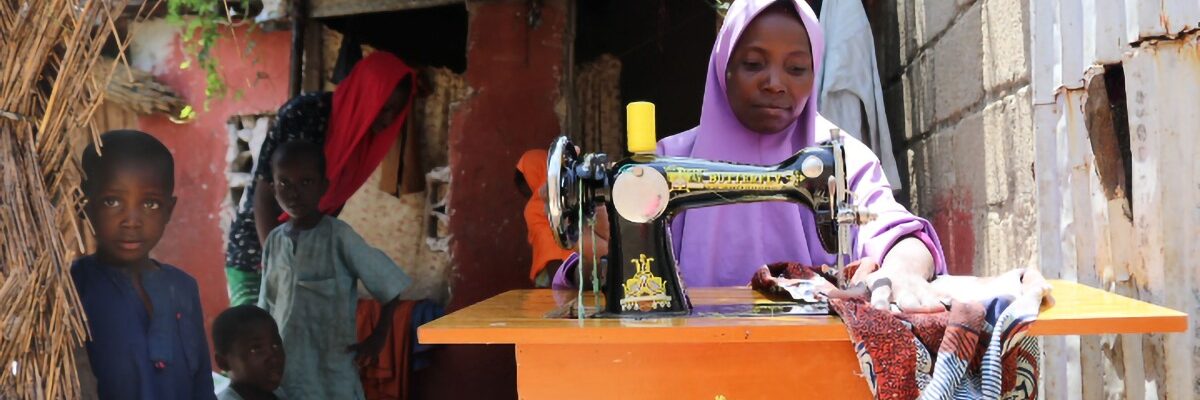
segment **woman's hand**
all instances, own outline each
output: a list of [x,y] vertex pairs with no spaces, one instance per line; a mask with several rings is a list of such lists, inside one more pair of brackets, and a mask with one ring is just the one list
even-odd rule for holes
[[950,298],[930,284],[929,280],[933,275],[933,257],[924,243],[918,239],[910,237],[898,241],[887,255],[882,266],[871,260],[864,260],[851,280],[851,284],[864,283],[870,291],[870,300],[873,307],[883,310],[889,310],[892,303],[903,313],[943,312]]
[[945,311],[950,299],[936,289],[924,278],[905,271],[880,269],[863,279],[870,291],[870,302],[875,309],[890,310],[890,305],[894,303],[901,312],[908,313],[924,313]]

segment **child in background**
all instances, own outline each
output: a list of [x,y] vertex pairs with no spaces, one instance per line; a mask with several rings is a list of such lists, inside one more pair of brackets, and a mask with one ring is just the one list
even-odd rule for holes
[[215,320],[212,327],[212,336],[217,366],[222,370],[227,371],[231,382],[230,386],[217,395],[218,400],[277,400],[273,393],[281,384],[286,356],[276,323],[270,314],[264,310],[252,305],[242,305],[230,308],[221,313]]
[[[271,156],[275,198],[291,219],[270,232],[265,243],[263,255],[265,271],[258,305],[270,313],[278,323],[287,357],[281,395],[291,400],[314,399],[364,399],[356,364],[363,365],[376,358],[390,332],[400,293],[411,284],[410,278],[384,253],[370,246],[346,223],[319,212],[318,205],[329,184],[322,147],[306,141],[293,141],[282,145]],[[357,284],[359,280],[384,307],[380,319],[369,338],[356,344]]]
[[173,157],[163,144],[148,134],[139,131],[124,130],[107,132],[100,137],[102,156],[92,144],[85,151],[82,161],[87,214],[94,228],[98,251],[74,261],[71,271],[93,337],[86,345],[100,399],[134,400],[141,399],[214,399],[214,393],[209,355],[196,281],[186,273],[172,266],[152,260],[148,255],[161,238],[175,205]]
[[[563,262],[573,254],[571,250],[561,248],[556,242],[546,214],[545,197],[532,192],[546,186],[547,151],[542,149],[531,149],[522,154],[516,166],[514,180],[519,192],[527,199],[524,214],[527,230],[527,240],[532,250],[533,262],[530,271],[530,278],[537,288],[549,288],[555,272]],[[584,260],[592,260],[594,245],[596,255],[602,257],[608,254],[608,224],[606,208],[597,206],[596,213],[595,241],[582,240]]]

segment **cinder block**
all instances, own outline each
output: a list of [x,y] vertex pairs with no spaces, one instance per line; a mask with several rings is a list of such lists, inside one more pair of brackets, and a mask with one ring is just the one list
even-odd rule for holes
[[938,0],[915,0],[915,21],[917,29],[916,34],[916,39],[920,45],[928,44],[939,34],[946,30],[952,23],[954,19],[958,14],[960,5],[958,1]]
[[952,174],[956,176],[952,183],[957,185],[959,191],[963,191],[970,196],[970,209],[983,209],[987,200],[986,157],[986,147],[983,112],[976,112],[965,117],[959,122],[948,129],[951,143],[951,149],[941,156],[953,160]]
[[983,73],[985,91],[991,92],[1006,85],[1029,80],[1030,61],[1030,41],[1029,0],[985,0],[982,5]]
[[989,104],[984,110],[985,165],[987,205],[999,205],[1008,202],[1016,196],[1032,196],[1034,181],[1031,167],[1034,157],[1032,129],[1032,108],[1029,89],[1026,87],[1013,94]]
[[912,188],[913,198],[913,211],[922,215],[928,215],[938,211],[934,196],[938,193],[951,190],[955,186],[956,176],[954,172],[953,150],[951,138],[948,132],[939,132],[914,142],[911,147],[912,153],[910,165],[910,184],[914,184]]
[[934,121],[943,121],[959,115],[966,109],[978,102],[984,95],[983,86],[982,29],[981,6],[977,4],[969,8],[934,46],[933,71],[934,78],[933,82],[936,88]]
[[904,110],[904,138],[909,141],[930,131],[934,117],[936,90],[931,59],[923,54],[912,63],[902,78]]

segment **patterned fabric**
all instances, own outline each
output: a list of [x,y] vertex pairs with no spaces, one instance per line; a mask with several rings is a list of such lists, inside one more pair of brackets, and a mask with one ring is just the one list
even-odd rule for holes
[[856,298],[847,300],[833,299],[830,304],[843,319],[858,354],[864,376],[877,399],[915,399],[921,391],[915,380],[918,349],[922,347],[914,345],[916,340],[910,327],[903,320],[893,317],[889,312],[874,309],[865,300]]
[[257,303],[261,282],[262,276],[260,272],[256,270],[244,270],[236,268],[228,267],[225,269],[227,280],[227,286],[231,307],[248,304],[253,305]]
[[[257,237],[253,211],[253,197],[259,180],[271,181],[272,174],[268,160],[278,146],[289,141],[302,139],[323,145],[325,138],[325,133],[332,107],[332,93],[306,93],[289,100],[278,110],[276,122],[269,132],[263,144],[258,158],[259,162],[254,168],[254,178],[244,192],[230,229],[226,253],[226,267],[243,271],[252,271],[256,274],[260,274],[261,252],[262,248]],[[233,290],[241,290],[231,286],[231,298],[237,297]],[[226,275],[232,280],[236,277],[231,274]]]
[[[985,304],[969,303],[954,303],[949,312],[892,316],[891,312],[873,309],[864,298],[831,299],[834,310],[841,315],[853,342],[865,378],[876,399],[1036,399],[1040,349],[1036,340],[1025,335],[1037,314],[1038,303],[1030,299],[995,298]],[[929,349],[937,349],[936,357],[930,358]],[[929,369],[931,359],[934,368]]]

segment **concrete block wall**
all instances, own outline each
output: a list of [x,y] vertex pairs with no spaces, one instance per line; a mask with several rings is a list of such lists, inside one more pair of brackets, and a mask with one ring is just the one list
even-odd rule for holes
[[933,221],[941,238],[950,268],[954,273],[987,275],[1034,263],[1036,259],[1036,215],[1032,105],[1030,82],[1028,0],[882,0],[870,9],[889,120],[897,145],[897,158],[907,172],[904,182],[913,211]]
[[[1200,214],[1177,211],[1200,209],[1199,165],[1194,160],[1200,146],[1194,135],[1182,135],[1197,126],[1195,91],[1200,85],[1200,3],[1183,2],[1045,0],[1041,1],[958,0],[954,1],[879,0],[870,11],[890,121],[901,160],[907,160],[907,186],[914,211],[935,222],[954,273],[992,274],[1018,266],[1039,264],[1048,277],[1075,281],[1196,315],[1200,307],[1200,277],[1190,263],[1200,252],[1193,242],[1200,229]],[[1200,398],[1200,390],[1200,324],[1192,319],[1187,333],[1048,337],[1044,339],[1042,372],[1041,398],[1090,399]],[[1113,191],[1122,157],[1113,143],[1123,127],[1129,135],[1131,187]],[[1104,91],[1109,72],[1120,78],[1113,99]],[[1127,118],[1110,106],[1110,99],[1128,107]]]

